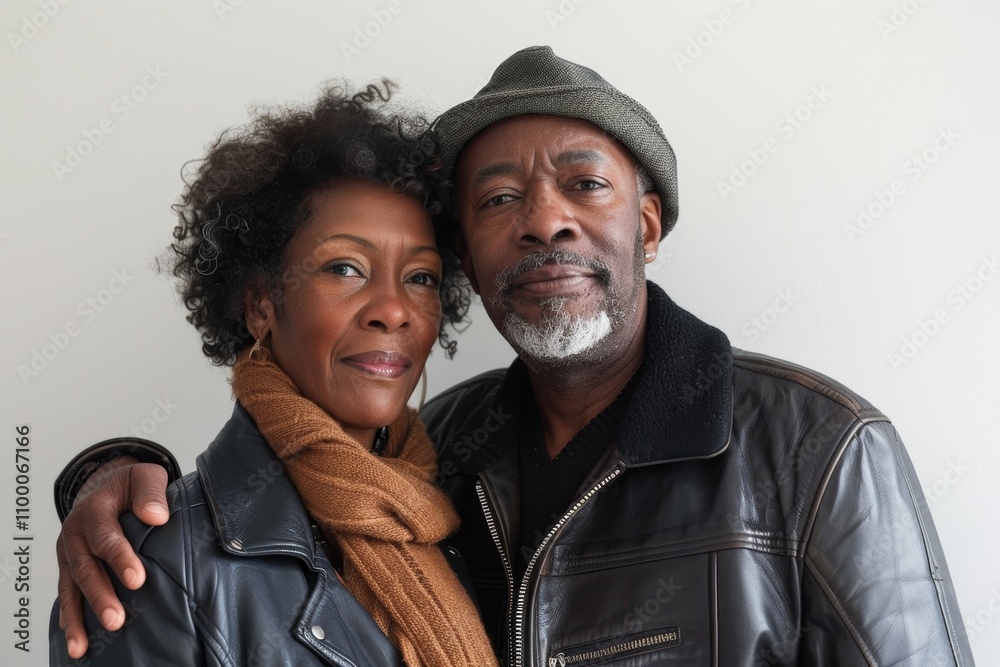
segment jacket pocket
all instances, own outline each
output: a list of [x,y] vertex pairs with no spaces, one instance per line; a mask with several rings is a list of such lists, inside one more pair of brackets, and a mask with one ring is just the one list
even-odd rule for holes
[[548,667],[584,666],[599,665],[677,646],[681,643],[679,626],[670,626],[655,630],[564,648],[549,656]]

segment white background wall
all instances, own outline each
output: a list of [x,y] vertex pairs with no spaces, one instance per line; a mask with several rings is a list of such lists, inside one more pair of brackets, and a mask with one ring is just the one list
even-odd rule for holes
[[[679,157],[681,218],[649,272],[680,304],[726,332],[740,346],[800,362],[837,378],[871,400],[891,417],[907,443],[941,535],[979,665],[1000,664],[1000,538],[996,533],[998,440],[996,332],[1000,326],[1000,282],[993,266],[1000,253],[996,192],[1000,5],[975,1],[851,0],[818,3],[787,0],[721,0],[660,3],[593,0],[488,3],[366,0],[359,2],[176,1],[160,3],[9,0],[0,9],[3,161],[0,173],[0,285],[3,319],[0,352],[0,430],[6,452],[0,472],[0,663],[45,665],[48,610],[56,592],[51,484],[58,470],[80,447],[137,428],[173,449],[187,471],[230,413],[226,375],[206,362],[169,282],[147,266],[168,242],[182,162],[197,157],[219,130],[245,120],[248,103],[308,99],[324,78],[342,73],[361,83],[389,74],[432,115],[479,90],[500,60],[525,45],[551,44],[561,56],[589,65],[644,104],[658,117]],[[431,394],[479,370],[508,364],[513,354],[479,310],[454,362],[435,355],[429,367]],[[13,650],[13,535],[32,534],[30,655]],[[15,425],[31,425],[31,519],[25,534],[13,527]],[[97,145],[67,174],[55,170],[89,134]],[[36,351],[51,356],[36,375],[21,377]],[[116,271],[131,277],[120,293],[105,292]],[[781,294],[791,305],[780,314],[770,310]],[[878,215],[855,228],[861,207]],[[100,313],[85,304],[88,298],[105,299]],[[78,334],[52,344],[68,326]],[[723,197],[719,182],[739,185]],[[912,161],[923,154],[929,163],[924,171]]]

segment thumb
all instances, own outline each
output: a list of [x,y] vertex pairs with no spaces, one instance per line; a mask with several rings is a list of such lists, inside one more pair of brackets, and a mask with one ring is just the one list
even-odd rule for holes
[[161,525],[167,522],[169,512],[166,497],[166,489],[168,481],[167,471],[162,466],[155,464],[134,464],[129,469],[129,482],[132,511],[140,520],[149,525]]

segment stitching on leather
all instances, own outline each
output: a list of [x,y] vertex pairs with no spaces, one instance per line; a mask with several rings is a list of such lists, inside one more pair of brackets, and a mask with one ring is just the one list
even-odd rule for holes
[[[720,551],[740,549],[773,555],[796,558],[801,546],[793,540],[761,538],[757,541],[738,535],[731,535],[722,540],[714,541],[704,546],[695,546],[685,549],[667,549],[647,550],[645,556],[640,555],[641,551],[623,550],[616,556],[551,557],[549,576],[568,576],[619,566],[659,561],[682,557],[706,554],[714,554]],[[552,573],[557,568],[559,573]]]
[[847,427],[840,442],[834,450],[826,470],[822,471],[818,466],[813,466],[813,474],[803,488],[812,488],[817,475],[822,473],[821,481],[816,488],[816,495],[803,523],[801,514],[805,506],[800,506],[794,518],[793,526],[802,526],[801,542],[802,550],[797,556],[803,556],[805,547],[810,538],[818,509],[830,478],[849,442],[864,424],[875,422],[891,423],[887,417],[874,407],[865,407],[849,393],[833,387],[822,378],[806,369],[791,364],[741,351],[734,354],[734,365],[749,371],[777,377],[794,383],[829,398],[850,411],[856,418],[855,422]]
[[879,420],[889,421],[885,415],[875,408],[862,405],[854,396],[830,385],[826,380],[804,368],[793,364],[741,351],[737,353],[734,348],[733,360],[735,366],[788,380],[831,399],[849,410],[859,418],[866,421]]
[[855,626],[851,621],[846,612],[829,585],[819,572],[818,568],[807,555],[804,559],[806,565],[813,576],[853,638],[867,663],[871,667],[878,667],[874,657]]
[[927,536],[924,521],[915,496],[913,487],[905,466],[900,456],[903,446],[900,440],[898,432],[893,428],[893,454],[906,486],[921,533],[921,537],[923,542],[932,580],[934,584],[941,610],[946,619],[946,627],[953,654],[956,658],[959,666],[964,665],[964,659],[961,653],[955,634],[953,616],[940,577],[937,560]]
[[[809,466],[809,479],[799,486],[804,490],[813,489],[816,497],[821,496],[825,490],[825,486],[827,478],[826,471],[831,461],[836,460],[844,445],[845,438],[852,432],[855,424],[849,424],[841,435],[841,439],[833,449],[826,467],[815,465]],[[811,521],[814,517],[812,507],[803,502],[796,502],[791,524],[794,533],[797,529],[801,529],[801,537],[803,546],[808,540],[812,525]],[[804,452],[808,452],[808,443],[810,438],[806,437],[798,442],[799,446],[795,451],[795,455],[801,457]],[[823,445],[821,449],[812,455],[818,458],[829,451],[829,445]],[[833,420],[833,416],[831,415],[818,425],[821,433],[828,423]],[[818,438],[814,433],[811,438]]]
[[712,656],[711,661],[713,667],[718,667],[719,645],[718,614],[718,557],[717,552],[713,552],[710,556],[711,593],[712,597],[710,604],[712,617],[711,622],[712,650]]
[[206,459],[207,452],[198,457],[198,464],[205,463],[198,466],[198,480],[202,488],[206,503],[210,509],[210,515],[220,543],[225,540],[228,540],[230,535],[222,509],[216,506],[214,502],[217,498],[211,478],[208,461]]
[[303,643],[322,655],[331,662],[356,667],[355,662],[332,646],[318,639],[306,630],[306,625],[312,624],[325,606],[329,606],[328,593],[330,582],[325,571],[318,568],[314,562],[314,570],[320,574],[315,585],[310,592],[303,609],[297,622],[297,634]]
[[817,489],[815,497],[804,526],[800,544],[801,550],[800,556],[805,557],[806,551],[820,506],[823,500],[830,480],[843,457],[844,453],[849,445],[857,436],[860,429],[866,422],[857,421],[848,428],[833,454]]
[[[164,526],[148,526],[144,525],[141,539],[137,539],[133,547],[136,554],[145,558],[147,562],[146,568],[149,569],[149,564],[154,565],[189,598],[194,586],[188,586],[185,582],[191,581],[188,571],[188,559],[185,547],[188,540],[185,530],[187,523],[185,516],[186,508],[176,506],[170,510],[170,521]],[[180,526],[181,549],[184,554],[181,565],[183,572],[182,577],[183,581],[178,579],[175,568],[167,568],[160,564],[154,555],[146,552],[146,541],[152,536],[155,531],[169,530],[175,523]],[[174,519],[174,515],[180,515],[181,519]]]
[[[185,585],[184,589],[189,601],[189,611],[193,614],[197,608],[194,598],[195,583],[194,579],[193,552],[193,534],[189,509],[185,510],[179,513],[182,518],[182,545],[184,553],[183,561]],[[177,488],[179,497],[178,507],[183,508],[189,508],[189,499],[188,492],[186,485],[182,483]]]
[[200,630],[200,634],[196,632],[196,637],[214,654],[216,658],[221,664],[232,665],[238,664],[229,652],[228,647],[224,646],[215,638],[222,635],[215,625],[210,623],[202,611],[199,609],[192,614],[192,620],[196,629]]
[[229,664],[236,664],[224,640],[224,636],[219,628],[209,622],[197,602],[195,594],[196,585],[194,579],[194,565],[192,519],[191,515],[189,491],[186,483],[182,482],[177,485],[179,499],[178,506],[184,510],[179,513],[182,518],[183,534],[184,565],[186,585],[183,589],[188,601],[188,611],[195,630],[195,637],[201,641],[206,648],[214,653],[217,659]]

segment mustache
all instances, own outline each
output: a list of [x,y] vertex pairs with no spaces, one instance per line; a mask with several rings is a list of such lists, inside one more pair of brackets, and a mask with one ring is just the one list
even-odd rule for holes
[[600,261],[574,252],[562,249],[554,249],[549,251],[533,253],[524,257],[515,264],[504,269],[496,276],[495,283],[498,289],[498,295],[509,296],[512,291],[512,284],[518,277],[527,272],[536,270],[548,264],[560,264],[581,266],[594,272],[599,282],[605,286],[610,285],[611,272],[607,265]]

